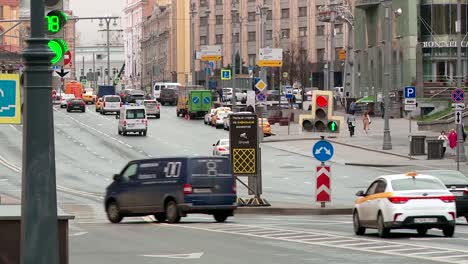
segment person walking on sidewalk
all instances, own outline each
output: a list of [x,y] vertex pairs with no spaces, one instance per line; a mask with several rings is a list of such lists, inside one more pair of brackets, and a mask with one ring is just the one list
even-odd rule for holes
[[370,127],[369,127],[371,123],[370,117],[368,112],[365,112],[363,118],[363,125],[365,133],[367,134]]
[[355,123],[356,119],[355,121],[355,117],[352,113],[348,114],[347,119],[348,128],[350,133],[350,137],[352,137],[354,135]]
[[385,110],[385,106],[383,100],[380,104],[380,108],[382,119],[384,118]]
[[457,146],[457,141],[458,137],[457,132],[453,129],[451,129],[448,136],[449,144],[449,146],[451,150],[451,155],[454,156],[456,154],[455,149]]
[[445,131],[441,131],[441,134],[439,135],[438,140],[443,140],[442,157],[442,159],[445,155],[445,154],[447,147],[449,139],[448,138],[446,134],[445,135]]

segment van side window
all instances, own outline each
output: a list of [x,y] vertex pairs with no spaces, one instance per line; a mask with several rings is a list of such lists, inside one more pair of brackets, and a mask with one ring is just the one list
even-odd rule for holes
[[137,173],[137,168],[138,168],[137,164],[133,164],[129,166],[128,166],[121,175],[124,180],[125,181],[129,181],[130,179],[134,179]]

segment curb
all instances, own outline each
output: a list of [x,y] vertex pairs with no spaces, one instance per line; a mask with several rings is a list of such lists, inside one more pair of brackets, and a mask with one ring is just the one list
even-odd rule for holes
[[266,207],[260,206],[258,207],[238,207],[235,212],[235,214],[240,214],[245,215],[249,214],[270,215],[292,215],[290,216],[297,215],[352,215],[352,208],[305,208],[283,207]]
[[344,165],[353,166],[370,167],[401,167],[408,166],[410,165],[394,164],[371,164],[361,163],[345,162]]
[[328,141],[338,144],[350,147],[361,149],[374,152],[391,155],[404,158],[411,160],[418,160],[418,159],[411,157],[407,155],[400,154],[388,151],[374,149],[357,145],[346,143],[345,143],[331,139],[328,139]]

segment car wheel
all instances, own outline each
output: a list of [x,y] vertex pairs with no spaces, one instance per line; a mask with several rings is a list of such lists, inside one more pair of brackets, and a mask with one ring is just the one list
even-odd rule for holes
[[67,112],[71,112],[71,110],[67,109]]
[[419,235],[424,236],[427,234],[428,230],[428,228],[417,228],[417,231]]
[[361,226],[359,216],[357,211],[355,211],[353,215],[353,223],[354,231],[356,235],[364,235],[365,233],[366,228],[365,228]]
[[454,224],[453,226],[447,226],[442,229],[443,233],[445,237],[453,237],[455,229],[455,228]]
[[166,217],[165,213],[158,213],[154,214],[154,216],[158,223],[159,222],[161,223],[166,221]]
[[147,131],[143,131],[142,134],[144,136],[148,135],[147,134]]
[[106,209],[107,216],[110,222],[114,223],[118,223],[122,221],[123,217],[121,214],[120,209],[118,205],[115,201],[109,203]]
[[158,114],[157,116],[156,114],[156,119],[160,119],[160,114]]
[[221,223],[225,222],[228,217],[229,216],[225,213],[216,213],[213,215],[215,220],[217,221],[215,222]]
[[98,108],[96,108],[95,111],[98,112],[99,112]]
[[179,210],[175,201],[169,201],[166,205],[165,212],[166,218],[167,216],[167,221],[172,224],[180,222],[181,217],[179,213]]
[[126,136],[127,134],[127,132],[126,131],[122,131],[123,136]]
[[118,134],[121,135],[122,135],[122,133],[119,129],[118,131]]
[[382,215],[379,211],[378,218],[378,233],[379,237],[384,238],[388,236],[390,232],[390,229],[385,227],[384,222],[384,220]]

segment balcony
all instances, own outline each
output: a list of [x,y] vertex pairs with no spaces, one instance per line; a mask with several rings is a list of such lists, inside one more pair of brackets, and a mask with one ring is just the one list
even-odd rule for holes
[[356,0],[355,6],[357,7],[355,8],[362,8],[364,9],[373,7],[372,8],[379,6],[378,5],[383,1],[379,0]]

